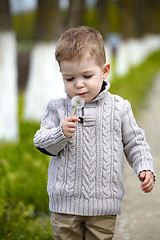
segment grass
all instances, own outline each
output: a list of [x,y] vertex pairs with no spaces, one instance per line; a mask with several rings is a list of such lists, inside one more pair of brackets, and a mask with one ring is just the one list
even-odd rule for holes
[[49,162],[49,158],[46,156],[39,153],[33,145],[33,135],[39,127],[39,124],[32,123],[21,120],[20,123],[20,142],[17,144],[12,143],[0,145],[0,174],[1,178],[0,191],[1,192],[0,199],[0,233],[1,239],[11,239],[43,239],[52,239],[48,210],[48,198],[46,190],[47,176],[47,170]]
[[20,140],[18,144],[10,143],[0,143],[0,174],[1,178],[0,191],[0,233],[1,239],[32,239],[39,240],[41,239],[48,240],[52,239],[52,232],[50,224],[50,219],[48,209],[48,198],[46,190],[47,178],[47,170],[49,162],[49,157],[41,154],[37,151],[33,144],[33,137],[40,124],[23,121],[22,114],[23,100],[21,95],[19,102],[20,128]]
[[131,102],[133,110],[138,114],[138,113],[145,104],[146,103],[146,99],[148,92],[152,86],[155,75],[159,70],[160,72],[160,50],[152,55],[144,62],[140,65],[131,69],[129,73],[126,76],[122,77],[114,76],[113,82],[111,82],[111,89],[110,89],[112,93],[120,95],[124,98],[129,100]]
[[[2,240],[10,239],[13,240],[21,240],[19,239],[28,240],[49,240],[53,239],[48,210],[48,198],[46,190],[47,178],[47,172],[49,161],[49,157],[44,155],[37,151],[33,144],[33,137],[39,126],[37,123],[27,122],[22,118],[23,104],[23,94],[19,98],[19,115],[20,137],[19,143],[0,143],[0,174],[1,178],[0,183],[0,234]],[[148,58],[144,63],[137,67],[132,69],[128,75],[122,78],[115,77],[111,83],[111,89],[110,91],[130,100],[135,111],[137,112],[144,105],[147,94],[152,84],[154,77],[160,66],[160,52],[157,52]]]

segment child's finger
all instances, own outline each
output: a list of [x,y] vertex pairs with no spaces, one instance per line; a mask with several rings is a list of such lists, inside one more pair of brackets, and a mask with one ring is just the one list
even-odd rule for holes
[[147,172],[143,171],[141,172],[139,177],[141,182],[144,182],[145,181],[146,173]]
[[80,119],[75,115],[73,116],[71,116],[66,119],[68,122],[73,122],[80,121]]
[[146,193],[149,193],[151,190],[152,192],[152,190],[154,186],[153,184],[149,184],[144,187],[142,187],[142,191]]

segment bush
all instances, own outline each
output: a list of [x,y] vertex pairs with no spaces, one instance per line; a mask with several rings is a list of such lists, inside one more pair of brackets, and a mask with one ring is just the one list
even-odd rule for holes
[[52,234],[50,223],[50,220],[48,216],[42,214],[37,216],[35,214],[34,207],[32,204],[28,205],[25,205],[21,202],[17,203],[15,206],[13,202],[9,202],[7,203],[5,199],[0,199],[0,232],[1,240],[11,239],[12,240],[19,239],[17,240],[23,239],[25,240],[30,239],[41,240],[41,239],[45,240],[49,240],[53,239]]

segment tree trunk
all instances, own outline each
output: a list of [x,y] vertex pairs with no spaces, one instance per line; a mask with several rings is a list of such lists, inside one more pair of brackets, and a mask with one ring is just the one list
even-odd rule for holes
[[65,96],[62,78],[60,74],[58,65],[55,60],[54,54],[55,50],[55,44],[54,42],[59,34],[60,28],[59,0],[39,0],[37,19],[36,36],[36,40],[30,58],[29,76],[25,93],[24,106],[24,118],[28,120],[35,121],[40,121],[45,111],[48,102],[53,98],[61,97]]
[[1,0],[0,7],[0,32],[4,31],[8,31],[12,29],[12,26],[10,12],[10,8],[9,1],[7,0]]
[[121,29],[122,34],[125,40],[126,39],[130,37],[133,37],[134,36],[135,28],[134,15],[133,11],[134,13],[133,7],[134,9],[134,5],[133,1],[124,0],[120,0],[121,14],[122,21],[120,22],[122,22]]
[[81,25],[84,25],[84,20],[85,4],[85,0],[70,0],[69,9],[68,13],[67,26],[68,28],[77,27]]
[[99,30],[104,38],[105,39],[108,32],[109,26],[108,27],[108,23],[107,19],[108,21],[107,9],[109,4],[108,0],[98,0],[97,3],[97,7],[99,22]]
[[17,141],[18,139],[18,95],[17,72],[17,51],[15,34],[12,30],[11,18],[10,14],[9,5],[9,0],[1,0],[0,9],[0,141]]
[[60,17],[59,0],[39,0],[38,3],[37,17],[36,32],[35,37],[36,41],[41,42],[39,41],[45,42],[49,42],[55,40],[59,37],[60,31],[59,33],[60,23]]

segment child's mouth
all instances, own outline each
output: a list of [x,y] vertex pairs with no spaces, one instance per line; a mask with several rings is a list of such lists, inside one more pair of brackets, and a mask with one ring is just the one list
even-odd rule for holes
[[86,94],[86,92],[82,93],[78,93],[77,95],[82,96]]

